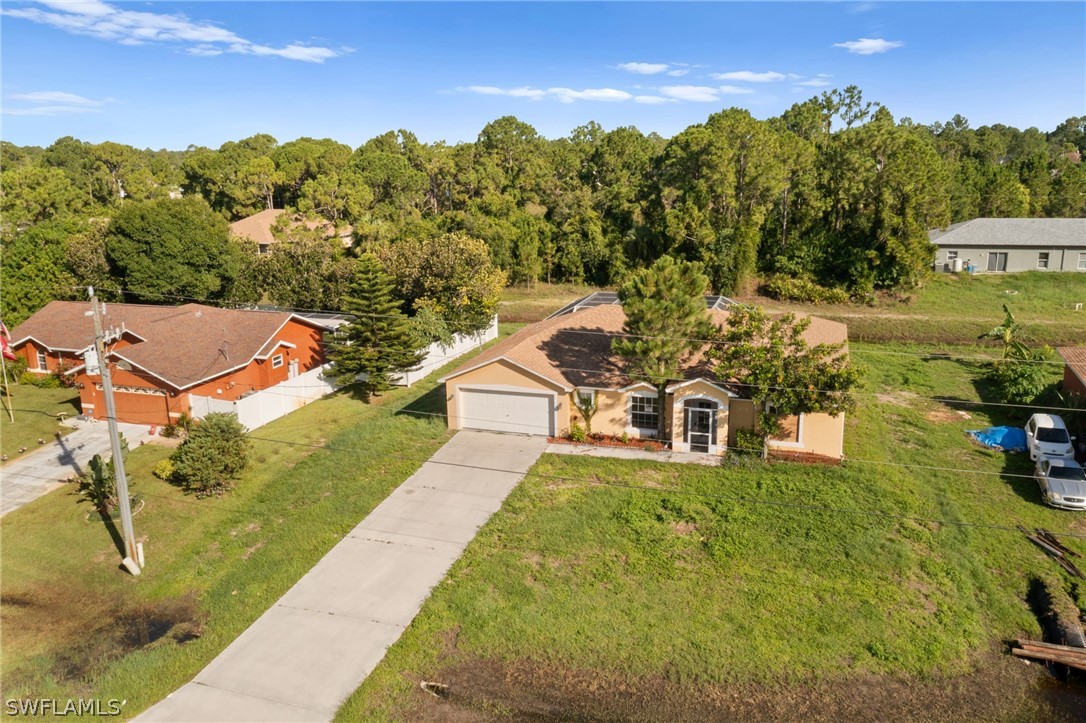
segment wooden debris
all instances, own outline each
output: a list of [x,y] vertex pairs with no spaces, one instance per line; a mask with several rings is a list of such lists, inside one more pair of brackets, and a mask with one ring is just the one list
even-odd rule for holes
[[1079,648],[1036,641],[1019,639],[1014,642],[1015,647],[1010,651],[1014,656],[1058,663],[1081,670],[1086,671],[1086,648]]
[[1032,534],[1020,525],[1016,527],[1025,534],[1029,540],[1046,552],[1051,557],[1069,574],[1080,579],[1086,580],[1086,575],[1073,563],[1069,560],[1067,556],[1080,557],[1079,554],[1063,545],[1052,533],[1042,529],[1037,529],[1036,534]]

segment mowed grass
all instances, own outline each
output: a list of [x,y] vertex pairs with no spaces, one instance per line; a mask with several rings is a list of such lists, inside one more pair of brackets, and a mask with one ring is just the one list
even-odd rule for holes
[[501,321],[519,323],[532,323],[543,319],[572,301],[598,290],[594,287],[578,284],[551,284],[539,282],[530,287],[512,286],[503,289],[501,302],[497,312]]
[[[872,306],[848,305],[816,305],[796,304],[761,298],[750,299],[769,308],[802,311],[848,323],[850,340],[858,341],[911,341],[933,343],[970,344],[980,335],[1000,324],[1004,318],[1003,305],[1007,305],[1024,326],[1025,334],[1036,344],[1065,345],[1081,344],[1086,337],[1086,273],[1069,273],[1025,272],[1012,274],[987,274],[971,275],[935,274],[920,288],[905,297],[885,297]],[[1075,304],[1083,304],[1083,310],[1075,311]]]
[[172,450],[148,444],[131,451],[127,465],[135,493],[147,504],[134,518],[135,533],[145,546],[147,566],[138,579],[121,572],[114,533],[67,488],[51,493],[4,517],[0,524],[3,642],[2,697],[128,699],[124,715],[131,716],[183,685],[272,604],[358,522],[448,439],[442,389],[436,382],[439,371],[411,389],[393,390],[367,405],[344,392],[319,400],[253,433],[253,463],[232,492],[223,497],[198,500],[153,477],[152,470]]
[[[454,666],[477,660],[537,664],[560,681],[565,670],[583,677],[596,671],[609,686],[661,678],[681,684],[786,683],[859,679],[939,680],[992,664],[1008,638],[1041,633],[1025,599],[1032,575],[1057,575],[1058,568],[1012,528],[1015,524],[1085,534],[1083,517],[1043,507],[1035,484],[1028,476],[1029,460],[985,450],[968,440],[963,431],[1023,417],[1026,411],[964,404],[983,400],[986,390],[976,365],[952,359],[924,360],[912,354],[931,350],[920,346],[871,346],[860,343],[854,349],[898,353],[857,357],[864,378],[858,411],[848,417],[846,453],[850,461],[838,468],[735,458],[720,468],[545,455],[481,532],[382,663],[340,710],[336,720],[409,719],[427,699],[417,681],[442,679]],[[920,397],[955,397],[964,401],[952,407]],[[1065,536],[1065,544],[1086,553],[1083,541]]]
[[9,461],[19,457],[19,448],[26,448],[28,452],[38,448],[38,440],[52,441],[56,433],[68,434],[72,429],[59,425],[57,415],[63,412],[70,418],[80,413],[78,391],[73,389],[44,389],[25,384],[12,384],[11,389],[11,408],[14,414],[14,423],[8,413],[8,401],[1,388],[2,406],[0,410],[0,453],[9,456]]

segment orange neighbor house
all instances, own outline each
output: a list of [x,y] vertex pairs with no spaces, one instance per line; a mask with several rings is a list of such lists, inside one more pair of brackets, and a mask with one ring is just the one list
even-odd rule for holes
[[[283,383],[325,364],[322,336],[327,327],[289,312],[223,309],[193,303],[175,307],[116,303],[105,303],[102,327],[112,333],[106,354],[111,370],[118,421],[136,424],[163,425],[176,422],[182,414],[192,414],[192,395],[230,403]],[[98,419],[107,418],[100,374],[85,367],[83,354],[94,347],[94,323],[89,302],[53,301],[11,331],[12,349],[27,360],[29,372],[45,375],[59,368],[69,369],[79,393],[83,415]]]

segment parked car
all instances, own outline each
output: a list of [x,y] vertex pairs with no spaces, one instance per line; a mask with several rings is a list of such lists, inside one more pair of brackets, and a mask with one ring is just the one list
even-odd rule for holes
[[1037,461],[1035,476],[1041,489],[1043,498],[1046,503],[1057,508],[1072,510],[1086,510],[1086,472],[1075,460],[1043,457]]
[[1067,459],[1074,459],[1074,449],[1072,445],[1072,439],[1064,422],[1059,416],[1046,414],[1034,414],[1025,425],[1026,442],[1031,460],[1036,461],[1043,456]]

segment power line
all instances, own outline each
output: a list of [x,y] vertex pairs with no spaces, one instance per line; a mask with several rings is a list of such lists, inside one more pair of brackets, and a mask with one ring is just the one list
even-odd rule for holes
[[[636,338],[692,342],[698,342],[720,346],[735,345],[739,342],[726,342],[718,340],[654,335],[639,335],[622,332],[610,332],[585,329],[561,328],[560,332],[602,336],[613,338]],[[849,349],[849,354],[858,354],[902,356],[916,356],[922,358],[953,359],[986,363],[1004,361],[1001,358],[983,355],[966,356],[962,355],[953,355],[940,352],[907,352],[859,349]],[[339,316],[361,316],[373,318],[391,318],[398,315],[392,314],[360,313],[314,308],[283,306],[276,306],[275,310],[287,312],[306,312],[328,314]],[[150,292],[138,292],[143,296],[149,296],[165,299],[213,304],[231,304],[244,310],[247,305],[243,303]],[[1045,364],[1063,366],[1064,362],[1057,360],[1016,360],[1015,363]],[[998,319],[970,319],[962,317],[954,317],[958,320],[970,320],[988,323]],[[122,294],[131,292],[118,288],[108,289]],[[436,316],[437,319],[444,320],[448,317]],[[254,309],[261,311],[271,311],[271,309]],[[808,312],[797,312],[803,314]]]

